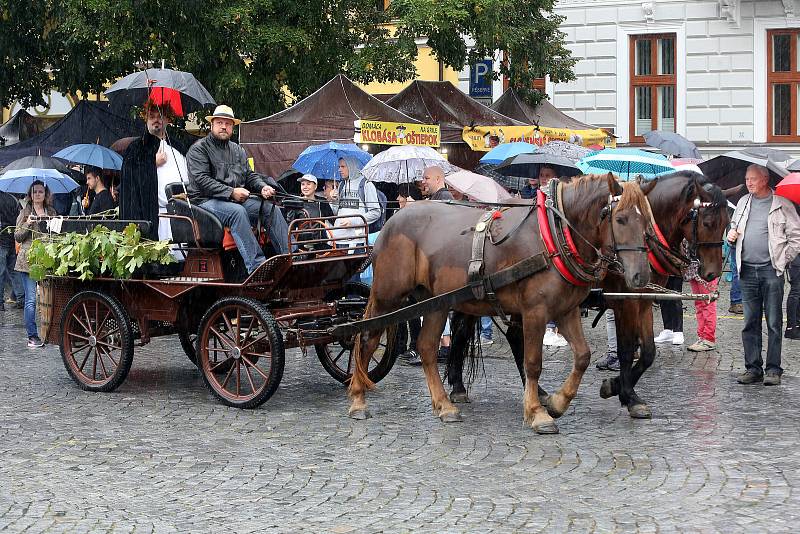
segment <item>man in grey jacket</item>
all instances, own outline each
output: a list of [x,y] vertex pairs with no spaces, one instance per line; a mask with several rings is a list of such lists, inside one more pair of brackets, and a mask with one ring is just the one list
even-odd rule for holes
[[[742,335],[746,371],[738,377],[738,382],[744,384],[763,383],[767,385],[779,385],[781,381],[782,322],[784,286],[784,272],[800,251],[800,219],[792,202],[785,198],[773,194],[769,186],[769,172],[765,167],[755,164],[748,167],[745,180],[749,193],[740,199],[732,218],[732,228],[727,235],[728,243],[736,245],[736,264],[739,272],[744,308],[744,324]],[[766,369],[763,369],[761,315],[766,317],[768,335]]]
[[230,141],[234,126],[242,122],[235,118],[231,107],[219,105],[212,116],[205,117],[211,124],[211,132],[207,137],[196,142],[187,153],[186,158],[190,182],[188,192],[191,201],[216,215],[225,227],[229,227],[249,274],[266,261],[262,249],[253,233],[251,226],[257,225],[260,216],[269,233],[270,239],[277,252],[284,254],[288,252],[288,227],[279,209],[270,202],[265,204],[262,200],[273,198],[278,187],[275,181],[254,172],[250,169],[244,149],[235,142]]

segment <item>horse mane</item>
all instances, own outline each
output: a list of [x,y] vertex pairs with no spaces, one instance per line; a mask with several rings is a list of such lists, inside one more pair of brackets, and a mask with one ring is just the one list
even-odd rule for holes
[[695,182],[703,192],[698,190],[694,194],[697,196],[702,196],[704,191],[710,199],[702,199],[710,202],[713,208],[727,207],[727,199],[721,188],[707,179],[703,174],[693,171],[687,170],[683,170],[658,177],[659,182],[667,182],[674,179],[678,179],[682,178],[687,180],[683,190],[687,192],[684,196],[688,196],[688,190]]
[[[607,185],[607,175],[601,174],[590,174],[574,177],[569,182],[572,186],[575,193],[576,206],[572,208],[579,212],[593,209],[597,203],[606,204],[609,192]],[[616,206],[619,209],[630,209],[636,207],[647,211],[648,205],[645,196],[638,184],[633,182],[621,182],[623,192]],[[605,195],[599,198],[594,196],[598,188],[602,188]]]

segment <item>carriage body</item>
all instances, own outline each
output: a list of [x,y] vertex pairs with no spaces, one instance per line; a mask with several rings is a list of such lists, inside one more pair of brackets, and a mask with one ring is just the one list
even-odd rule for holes
[[[133,359],[134,345],[147,345],[152,338],[177,334],[186,355],[196,364],[211,392],[224,404],[245,408],[258,407],[274,393],[282,377],[286,349],[313,347],[324,368],[337,380],[347,384],[351,375],[351,342],[331,337],[330,327],[361,318],[369,296],[369,287],[347,282],[371,260],[369,246],[355,249],[337,248],[337,238],[316,231],[335,222],[336,217],[317,219],[297,219],[290,223],[288,237],[293,252],[270,257],[250,275],[241,276],[239,253],[210,243],[195,218],[174,213],[168,214],[174,229],[179,222],[191,232],[194,242],[184,247],[186,257],[180,272],[168,274],[140,274],[124,280],[101,276],[84,281],[72,276],[50,277],[41,282],[40,303],[44,340],[60,346],[64,367],[81,388],[94,391],[112,391],[125,381]],[[374,359],[371,371],[377,381],[384,377],[392,367],[400,345]],[[122,225],[123,221],[100,221],[82,218],[71,225],[87,229],[96,224]]]

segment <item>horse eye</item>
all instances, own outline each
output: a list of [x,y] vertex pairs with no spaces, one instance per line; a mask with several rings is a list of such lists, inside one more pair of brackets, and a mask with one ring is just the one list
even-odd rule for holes
[[625,225],[627,222],[627,217],[619,216],[617,216],[615,220],[616,223],[621,225]]

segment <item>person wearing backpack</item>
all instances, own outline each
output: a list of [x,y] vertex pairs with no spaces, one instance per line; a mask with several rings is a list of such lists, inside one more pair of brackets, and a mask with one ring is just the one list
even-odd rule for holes
[[341,218],[336,220],[333,232],[333,236],[336,241],[337,247],[347,247],[352,249],[366,244],[367,237],[362,226],[364,222],[358,215],[364,216],[370,233],[379,230],[385,217],[385,194],[382,203],[375,185],[367,181],[361,173],[362,164],[355,158],[349,157],[339,158],[339,172],[341,179],[338,188],[331,191],[329,200],[334,213]]

